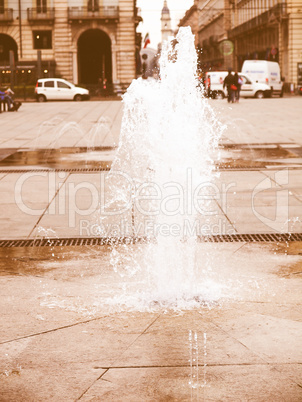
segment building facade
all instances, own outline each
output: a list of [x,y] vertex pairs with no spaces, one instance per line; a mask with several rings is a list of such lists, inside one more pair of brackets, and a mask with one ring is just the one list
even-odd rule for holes
[[[198,45],[201,49],[200,58],[200,66],[205,70],[225,70],[231,67],[239,72],[245,59],[261,59],[279,62],[282,74],[286,83],[286,87],[296,87],[298,82],[298,67],[302,61],[302,2],[295,0],[199,0],[195,3],[198,14]],[[188,24],[194,29],[194,22],[184,18],[179,25],[184,26]]]
[[230,46],[232,49],[232,45],[228,39],[227,35],[229,27],[227,25],[226,13],[224,0],[195,0],[193,5],[186,13],[182,20],[180,21],[179,26],[190,26],[195,36],[195,44],[198,51],[199,63],[199,67],[201,71],[218,70],[222,70],[227,68],[225,66],[232,64],[232,57],[230,57]]
[[234,44],[235,53],[234,56],[234,65],[240,70],[244,60],[249,59],[261,59],[279,62],[282,74],[287,83],[297,86],[298,63],[302,61],[302,2],[294,0],[242,0],[233,2],[233,0],[227,0],[227,6],[230,10],[230,28],[227,34]]
[[0,73],[3,82],[14,68],[16,80],[30,82],[30,76],[36,79],[37,73],[41,77],[53,76],[62,77],[77,84],[90,85],[96,85],[105,80],[109,83],[116,84],[129,84],[136,76],[136,27],[141,19],[137,14],[136,0],[0,0]]
[[181,27],[190,26],[193,34],[195,35],[195,46],[198,47],[199,43],[198,33],[199,21],[198,4],[198,0],[194,0],[194,3],[192,7],[187,11],[185,15],[180,21],[178,26]]
[[200,60],[200,64],[202,69],[207,71],[212,69],[219,70],[224,69],[225,57],[221,44],[226,38],[225,32],[224,7],[224,0],[211,0],[209,1],[205,1],[199,2],[198,34],[198,38],[201,49]]

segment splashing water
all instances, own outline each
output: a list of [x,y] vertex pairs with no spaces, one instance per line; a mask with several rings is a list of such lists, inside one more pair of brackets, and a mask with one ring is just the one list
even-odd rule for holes
[[109,117],[104,117],[102,116],[92,127],[86,137],[87,145],[87,151],[93,151],[99,143],[102,146],[106,146],[115,147],[116,145],[111,130],[112,122]]
[[[207,261],[198,262],[196,258],[196,249],[199,225],[203,218],[203,211],[205,204],[205,190],[213,176],[213,161],[211,156],[223,131],[223,127],[217,120],[214,113],[203,96],[196,77],[197,59],[193,37],[190,27],[180,29],[175,42],[166,42],[163,47],[160,63],[160,81],[140,79],[133,81],[124,97],[124,111],[119,148],[110,173],[107,178],[110,197],[103,211],[104,215],[102,223],[109,219],[105,211],[115,211],[114,215],[115,223],[119,219],[127,222],[133,237],[142,237],[153,240],[141,246],[114,247],[112,263],[116,271],[122,270],[123,277],[128,269],[129,276],[140,272],[146,279],[146,284],[140,294],[141,298],[164,305],[192,300],[199,300],[204,297],[200,288],[200,276],[201,264],[205,269]],[[119,230],[119,236],[129,236],[129,232]]]
[[198,401],[198,397],[199,375],[199,358],[198,339],[198,335],[196,331],[192,332],[190,329],[189,334],[189,339],[190,357],[189,361],[190,365],[190,373],[189,382],[191,397],[191,401],[193,401],[193,389],[197,389],[196,401],[197,399]]

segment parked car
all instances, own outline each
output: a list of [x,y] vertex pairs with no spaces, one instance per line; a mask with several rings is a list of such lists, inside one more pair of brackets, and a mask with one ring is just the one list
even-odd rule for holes
[[252,78],[255,82],[259,83],[263,83],[269,85],[271,89],[273,95],[275,94],[281,97],[283,96],[283,84],[280,73],[280,67],[278,63],[270,61],[262,60],[245,60],[242,67],[242,73],[247,75]]
[[53,78],[46,78],[44,79],[39,79],[36,84],[35,90],[36,96],[38,102],[44,102],[48,100],[68,100],[81,101],[89,98],[89,91],[83,88],[77,87],[73,84],[63,79]]
[[[240,97],[249,97],[262,98],[271,96],[271,88],[267,84],[257,83],[250,77],[245,74],[239,73],[238,75],[242,78],[243,82],[241,88]],[[214,72],[206,72],[206,81],[210,82],[210,92],[212,97],[216,99],[222,99],[227,96],[227,87],[223,88],[223,84],[224,80],[228,73],[229,72],[223,71],[218,71]]]

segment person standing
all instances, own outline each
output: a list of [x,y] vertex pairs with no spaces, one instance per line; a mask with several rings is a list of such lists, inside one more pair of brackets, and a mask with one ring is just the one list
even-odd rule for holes
[[231,69],[228,69],[228,74],[225,78],[223,84],[223,90],[226,86],[227,89],[228,95],[227,99],[229,104],[231,101],[233,104],[234,100],[234,94],[235,96],[234,86],[234,77]]
[[235,101],[238,102],[239,102],[240,97],[241,85],[243,84],[243,80],[242,79],[238,74],[238,72],[235,72],[234,77],[234,85],[235,85],[237,89],[235,91]]
[[210,98],[212,94],[211,91],[211,78],[209,74],[207,77],[207,84],[206,82],[207,88],[207,94],[208,98]]

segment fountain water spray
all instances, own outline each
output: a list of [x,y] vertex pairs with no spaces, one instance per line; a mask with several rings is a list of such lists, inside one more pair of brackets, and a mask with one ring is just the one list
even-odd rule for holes
[[[140,79],[133,81],[124,97],[124,111],[119,148],[110,173],[107,178],[110,197],[103,212],[111,211],[110,220],[119,218],[128,220],[132,237],[143,237],[150,240],[147,244],[114,248],[112,262],[117,272],[125,262],[131,274],[140,273],[146,278],[146,284],[140,293],[141,297],[160,304],[180,303],[203,297],[199,286],[200,268],[206,266],[206,261],[196,261],[196,249],[199,224],[204,218],[205,195],[207,186],[213,177],[213,164],[212,155],[223,129],[202,93],[196,74],[197,66],[197,57],[191,28],[180,28],[176,41],[164,42],[160,62],[160,81]],[[109,218],[106,216],[101,219],[103,224]],[[120,236],[130,235],[121,231]]]

